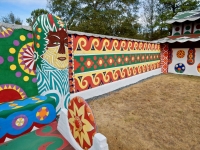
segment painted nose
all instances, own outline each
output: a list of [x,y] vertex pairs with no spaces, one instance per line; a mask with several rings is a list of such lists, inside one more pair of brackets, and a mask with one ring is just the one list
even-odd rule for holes
[[65,50],[64,42],[61,42],[60,45],[58,52],[60,54],[65,54],[66,53]]

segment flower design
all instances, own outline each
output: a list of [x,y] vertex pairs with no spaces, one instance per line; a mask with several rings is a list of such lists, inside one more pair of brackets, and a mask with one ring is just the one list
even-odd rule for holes
[[102,66],[104,62],[102,58],[100,57],[98,61],[98,65],[101,66]]
[[112,65],[114,62],[113,58],[111,56],[107,61],[109,65]]
[[85,63],[84,63],[87,68],[91,68],[93,66],[94,62],[89,58],[88,57]]
[[125,60],[126,63],[127,61],[128,63],[129,59],[126,55]]
[[122,61],[121,56],[120,58],[119,56],[117,60],[117,61],[119,65]]
[[41,121],[42,121],[49,115],[49,111],[47,107],[42,107],[41,110],[40,108],[36,114],[37,119]]
[[20,115],[18,116],[17,116],[13,119],[12,123],[12,127],[18,130],[26,126],[27,122],[28,122],[28,118],[24,115]]
[[72,134],[78,144],[84,149],[89,149],[92,145],[93,140],[92,139],[96,132],[96,126],[95,124],[93,115],[91,110],[87,103],[80,97],[75,97],[70,101],[68,109],[68,116],[69,124],[71,131]]

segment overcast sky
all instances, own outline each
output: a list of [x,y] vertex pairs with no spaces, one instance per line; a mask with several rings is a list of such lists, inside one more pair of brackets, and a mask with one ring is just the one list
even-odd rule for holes
[[47,0],[0,0],[0,19],[3,16],[5,16],[11,12],[13,12],[15,16],[21,18],[19,19],[23,20],[23,25],[29,25],[26,22],[26,18],[29,18],[31,14],[32,11],[36,9],[48,9],[46,8],[47,2]]

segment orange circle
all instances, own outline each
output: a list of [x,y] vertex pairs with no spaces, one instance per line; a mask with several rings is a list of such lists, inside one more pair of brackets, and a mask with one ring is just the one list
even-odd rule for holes
[[178,53],[176,54],[178,58],[183,58],[185,55],[185,51],[184,50],[180,50],[176,52]]

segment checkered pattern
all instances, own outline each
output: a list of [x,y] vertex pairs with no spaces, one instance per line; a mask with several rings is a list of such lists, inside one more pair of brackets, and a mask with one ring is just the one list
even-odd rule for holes
[[163,44],[161,44],[161,69],[162,73],[168,73],[168,52],[169,48],[167,43]]

